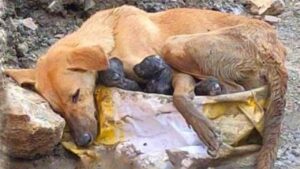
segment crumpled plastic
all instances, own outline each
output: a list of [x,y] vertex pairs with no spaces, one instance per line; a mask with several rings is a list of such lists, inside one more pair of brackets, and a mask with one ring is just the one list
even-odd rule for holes
[[[154,168],[158,169],[181,168],[192,166],[193,161],[186,164],[187,159],[196,159],[194,164],[201,162],[205,159],[211,158],[207,152],[207,148],[173,105],[171,96],[167,96],[155,94],[149,94],[138,92],[126,91],[119,89],[100,86],[96,90],[95,95],[99,116],[99,127],[100,131],[93,145],[87,149],[78,148],[71,142],[67,139],[62,143],[66,148],[83,159],[91,161],[97,161],[104,168],[125,169],[126,167],[131,168]],[[223,159],[232,155],[239,155],[240,151],[249,148],[249,154],[254,151],[258,150],[260,146],[263,127],[263,121],[264,111],[268,95],[266,86],[256,89],[244,92],[217,96],[196,96],[193,101],[199,111],[214,122],[220,132],[220,137],[223,143],[224,150],[217,158]],[[185,155],[181,155],[183,151]]]

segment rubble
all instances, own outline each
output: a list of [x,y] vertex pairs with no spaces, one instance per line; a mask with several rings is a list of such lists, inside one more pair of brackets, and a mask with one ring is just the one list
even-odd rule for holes
[[271,24],[273,24],[277,23],[281,21],[281,19],[277,17],[269,15],[266,15],[263,17],[264,21],[265,21]]
[[28,158],[30,159],[40,155],[44,155],[51,152],[55,146],[60,142],[65,124],[64,119],[54,112],[52,110],[46,101],[37,94],[32,91],[24,89],[10,82],[5,84],[0,92],[1,103],[0,107],[1,117],[0,137],[2,142],[1,150],[9,155],[9,156],[21,158]]
[[26,27],[32,30],[36,30],[38,27],[34,22],[32,18],[26,18],[19,21]]
[[258,15],[264,15],[262,14],[271,15],[277,15],[281,14],[284,10],[285,6],[285,4],[283,0],[248,0],[250,1],[245,2],[250,4],[250,7],[249,11],[251,14]]

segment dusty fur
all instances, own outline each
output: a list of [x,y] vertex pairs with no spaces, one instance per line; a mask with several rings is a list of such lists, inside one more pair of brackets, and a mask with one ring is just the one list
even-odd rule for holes
[[[258,159],[257,168],[262,169],[267,169],[272,168],[276,158],[278,141],[280,134],[280,130],[285,104],[285,96],[287,85],[287,72],[284,63],[286,53],[285,49],[277,39],[275,31],[267,24],[258,22],[260,23],[243,24],[207,33],[191,35],[170,37],[163,49],[163,53],[166,61],[176,69],[202,79],[208,76],[214,76],[221,80],[229,88],[238,89],[234,91],[240,90],[238,83],[245,86],[249,89],[262,85],[261,79],[264,75],[269,85],[270,91],[270,101],[266,113],[264,121],[265,126],[263,136],[263,146],[259,154]],[[194,63],[192,67],[181,61],[183,57]],[[183,50],[178,50],[179,47]]]

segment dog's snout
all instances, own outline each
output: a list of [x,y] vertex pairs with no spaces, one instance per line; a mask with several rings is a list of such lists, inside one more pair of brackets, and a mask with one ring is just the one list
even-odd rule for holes
[[78,143],[76,143],[80,146],[87,146],[92,142],[93,138],[91,134],[89,133],[83,133],[78,140]]

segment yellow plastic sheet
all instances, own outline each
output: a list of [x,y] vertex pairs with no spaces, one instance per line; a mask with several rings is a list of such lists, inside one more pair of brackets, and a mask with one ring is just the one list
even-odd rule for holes
[[97,106],[99,114],[98,119],[100,132],[95,141],[96,144],[113,145],[121,141],[124,134],[123,133],[120,124],[118,124],[113,120],[115,112],[114,106],[111,89],[103,86],[97,89],[95,94],[96,100],[98,104]]
[[[260,137],[263,127],[263,118],[267,95],[266,88],[263,88],[251,91],[250,94],[245,96],[246,98],[240,100],[230,96],[222,101],[218,101],[218,96],[205,99],[208,102],[197,103],[197,97],[194,104],[198,107],[199,111],[209,118],[214,121],[217,127],[221,131],[222,141],[228,145],[235,147],[247,145],[247,140],[251,139],[255,139],[259,140],[259,138],[248,138],[251,137]],[[172,107],[171,97],[167,98],[168,101],[160,101],[152,104],[147,102],[143,103],[137,103],[141,100],[148,97],[147,94],[141,94],[136,98],[134,92],[129,92],[101,86],[97,88],[95,95],[99,115],[98,117],[100,132],[94,143],[95,146],[100,145],[111,146],[130,139],[136,133],[127,131],[129,131],[127,122],[133,121],[134,123],[129,123],[132,125],[143,125],[142,119],[143,121],[151,120],[150,116],[147,116],[147,105],[150,109],[159,104],[163,105],[166,104]],[[67,140],[63,143],[65,148],[76,154],[80,157],[89,157],[92,159],[100,159],[91,148],[87,149],[82,149],[77,147],[72,143]],[[135,104],[144,115],[130,118],[126,117],[130,115],[124,115],[122,116],[124,105],[120,107],[117,102],[124,102],[126,108],[127,101],[129,107],[134,111]],[[152,117],[157,117],[165,112],[161,112]],[[172,140],[179,141],[177,138],[169,138]],[[150,125],[150,129],[144,131],[147,132],[152,131]],[[173,106],[170,111],[176,111]],[[130,97],[124,97],[129,93]],[[176,126],[177,121],[173,122]],[[132,101],[131,98],[137,99]],[[155,95],[151,95],[151,97],[155,97]],[[157,94],[157,98],[161,96]],[[125,98],[125,102],[121,100]],[[151,113],[156,109],[152,109]],[[135,123],[140,121],[142,123]],[[256,135],[252,133],[258,133]],[[186,129],[183,130],[185,133]]]

